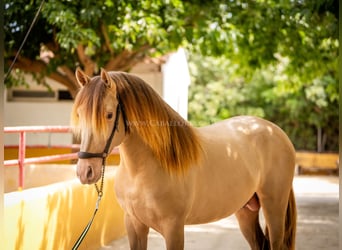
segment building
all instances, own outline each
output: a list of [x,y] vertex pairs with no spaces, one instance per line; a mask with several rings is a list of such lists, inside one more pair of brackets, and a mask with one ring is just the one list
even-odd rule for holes
[[[46,80],[51,87],[52,91],[47,90],[46,87],[36,84],[32,77],[28,76],[26,78],[30,86],[29,90],[25,87],[8,89],[5,91],[4,116],[4,126],[19,126],[60,125],[67,126],[69,125],[72,103],[67,90],[60,84],[50,79]],[[136,65],[130,72],[137,75],[148,83],[162,96],[165,101],[186,119],[187,115],[188,89],[190,83],[190,79],[185,52],[182,48],[177,51],[163,57],[163,60],[157,60],[151,59]],[[26,142],[29,145],[68,145],[72,143],[72,136],[69,134],[47,134],[41,133],[33,134],[31,133],[27,135]],[[4,134],[4,145],[18,145],[18,134]]]

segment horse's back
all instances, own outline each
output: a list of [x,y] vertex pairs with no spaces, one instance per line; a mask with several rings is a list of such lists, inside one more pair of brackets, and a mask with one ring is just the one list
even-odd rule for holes
[[[220,145],[226,145],[227,152],[241,158],[240,167],[247,168],[250,173],[262,182],[262,178],[286,178],[292,181],[294,173],[295,163],[295,150],[290,140],[283,130],[275,124],[271,122],[261,118],[250,116],[237,116],[200,129],[205,142],[215,141]],[[214,145],[209,143],[209,148]]]
[[[236,116],[199,129],[204,141],[214,141],[219,144],[221,143],[230,144],[238,148],[243,148],[243,150],[247,150],[250,148],[257,148],[262,151],[267,149],[267,147],[272,147],[268,150],[273,151],[285,150],[290,154],[294,154],[294,149],[290,140],[283,130],[275,124],[262,118],[251,116]],[[273,147],[277,144],[277,148]]]

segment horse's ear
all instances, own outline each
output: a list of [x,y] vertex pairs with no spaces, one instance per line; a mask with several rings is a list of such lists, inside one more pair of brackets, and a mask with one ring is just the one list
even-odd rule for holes
[[115,87],[115,85],[112,78],[110,77],[108,73],[105,69],[101,68],[101,74],[100,72],[101,80],[104,81],[105,85],[107,88],[111,88]]
[[76,78],[78,83],[81,87],[85,86],[90,81],[90,77],[85,74],[79,67],[77,67],[75,73]]

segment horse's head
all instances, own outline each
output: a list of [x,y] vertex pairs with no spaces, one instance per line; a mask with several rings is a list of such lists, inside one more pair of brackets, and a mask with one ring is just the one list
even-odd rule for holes
[[100,179],[102,171],[102,165],[107,153],[110,153],[114,147],[120,144],[125,136],[124,121],[120,112],[121,110],[115,82],[113,80],[105,70],[101,69],[101,75],[91,78],[79,69],[75,72],[77,81],[81,87],[79,92],[76,97],[71,116],[72,125],[75,135],[81,140],[80,147],[79,157],[77,165],[77,175],[80,179],[81,183],[86,184],[94,183]]

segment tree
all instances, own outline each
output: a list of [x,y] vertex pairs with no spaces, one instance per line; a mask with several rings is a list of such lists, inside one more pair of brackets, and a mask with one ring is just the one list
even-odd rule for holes
[[318,152],[338,150],[338,129],[339,106],[338,81],[330,75],[325,75],[308,83],[300,84],[290,78],[298,78],[286,72],[286,60],[276,65],[272,65],[256,71],[250,79],[236,77],[237,68],[230,62],[221,58],[204,58],[197,55],[191,55],[189,59],[190,69],[193,83],[189,90],[189,121],[196,126],[207,125],[237,115],[253,115],[265,118],[276,123],[287,133],[297,149],[313,150]]
[[201,58],[191,55],[191,70],[194,84],[190,86],[189,107],[189,120],[197,125],[204,125],[236,115],[249,114],[264,117],[279,124],[291,138],[297,149],[305,149],[321,151],[336,151],[338,147],[338,105],[339,101],[338,90],[338,1],[281,1],[277,3],[272,1],[262,4],[258,1],[244,3],[239,15],[226,14],[230,17],[229,25],[234,24],[233,28],[236,33],[235,42],[228,59]]
[[[316,78],[317,74],[323,75],[330,71],[337,71],[336,62],[329,59],[336,57],[336,41],[338,34],[338,4],[338,0],[314,1],[309,0],[297,1],[287,0],[283,1],[271,0],[222,1],[216,0],[199,1],[163,0],[123,0],[79,1],[58,0],[45,2],[38,22],[34,27],[15,66],[16,70],[49,76],[67,87],[74,96],[77,91],[73,70],[80,65],[89,76],[98,73],[100,67],[110,70],[127,70],[147,56],[156,56],[170,52],[181,46],[205,55],[224,56],[235,64],[239,65],[237,73],[244,76],[252,76],[254,70],[279,61],[279,56],[288,58],[291,62],[286,69],[301,77],[301,82]],[[5,0],[5,63],[8,68],[39,5],[38,1]],[[6,85],[16,83],[13,77]]]

